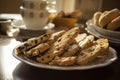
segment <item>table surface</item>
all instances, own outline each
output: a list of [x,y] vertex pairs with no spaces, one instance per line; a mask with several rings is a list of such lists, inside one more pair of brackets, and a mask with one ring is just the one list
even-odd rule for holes
[[16,46],[20,44],[20,42],[13,38],[5,38],[7,39],[0,40],[0,80],[41,80],[39,79],[44,80],[49,80],[47,79],[52,80],[99,80],[97,79],[102,80],[120,80],[120,48],[118,45],[117,47],[113,46],[112,47],[117,51],[118,59],[113,63],[107,66],[99,68],[92,69],[86,70],[71,70],[67,71],[61,70],[54,70],[41,68],[37,68],[29,65],[22,62],[21,62],[15,58],[14,58],[12,54],[13,50]]

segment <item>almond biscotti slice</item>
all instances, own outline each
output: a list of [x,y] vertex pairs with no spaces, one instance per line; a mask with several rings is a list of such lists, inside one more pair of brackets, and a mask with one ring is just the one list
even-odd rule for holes
[[99,25],[100,27],[104,27],[114,19],[119,16],[120,16],[120,12],[119,9],[115,8],[116,9],[113,9],[104,14],[101,15],[99,19]]
[[22,53],[27,50],[28,50],[33,47],[41,43],[46,41],[50,38],[51,34],[46,34],[42,35],[38,37],[30,39],[27,41],[23,43],[22,44],[22,45],[17,48],[16,49],[18,53],[18,54]]
[[98,45],[94,45],[88,48],[81,51],[77,58],[76,63],[79,65],[84,65],[90,62],[96,58],[97,56],[101,54],[101,49],[102,49],[100,45],[96,44]]
[[53,65],[66,66],[69,66],[75,64],[77,56],[76,58],[76,56],[73,56],[69,57],[54,57],[56,58],[49,63],[51,65]]
[[61,30],[61,31],[56,32],[51,35],[51,37],[45,42],[48,43],[50,45],[51,45],[60,37],[66,32],[65,30]]
[[75,27],[69,30],[65,33],[59,38],[57,40],[51,47],[43,56],[39,57],[36,58],[37,61],[41,63],[48,63],[54,59],[56,57],[54,56],[59,56],[68,48],[71,43],[73,43],[74,39],[78,34],[80,30],[79,31],[79,27]]
[[109,45],[108,39],[101,38],[101,39],[96,40],[94,45],[86,49],[82,50],[78,56],[76,63],[80,65],[83,65],[88,63],[89,62],[90,62],[100,55],[103,55],[108,51]]
[[38,55],[44,52],[51,47],[50,46],[50,45],[46,43],[42,43],[29,50],[23,53],[28,57],[33,57]]
[[110,30],[115,30],[119,28],[120,28],[120,16],[118,16],[118,17],[114,19],[107,25],[107,29]]

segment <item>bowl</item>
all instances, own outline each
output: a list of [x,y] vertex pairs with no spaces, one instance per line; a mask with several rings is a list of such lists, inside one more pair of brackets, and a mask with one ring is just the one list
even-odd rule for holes
[[22,17],[27,29],[31,29],[34,30],[32,29],[38,30],[36,29],[41,29],[46,25],[48,21],[49,15],[48,11],[44,10],[37,10],[25,8],[21,7],[20,10]]
[[87,26],[91,26],[90,27],[95,29],[96,31],[97,32],[102,35],[110,39],[111,38],[115,40],[120,41],[120,32],[118,31],[114,31],[105,29],[93,24],[93,21],[91,20],[89,20],[86,22]]
[[73,18],[66,18],[60,17],[56,17],[53,21],[53,22],[55,25],[56,26],[62,26],[70,28],[74,27],[75,23],[77,23],[77,19]]

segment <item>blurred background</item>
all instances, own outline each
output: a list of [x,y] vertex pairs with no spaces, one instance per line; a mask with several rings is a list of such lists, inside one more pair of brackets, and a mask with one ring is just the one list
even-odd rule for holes
[[[83,15],[83,17],[87,19],[92,17],[93,13],[97,11],[101,11],[110,10],[114,8],[116,8],[120,9],[120,5],[118,4],[120,4],[120,0],[55,0],[57,1],[57,4],[58,8],[63,8],[64,10],[68,9],[68,6],[69,8],[71,4],[70,1],[75,1],[73,2],[72,2],[74,6],[74,9],[77,9],[82,11]],[[19,8],[22,4],[22,0],[0,0],[0,13],[19,13]],[[61,5],[63,6],[65,7],[61,7]],[[57,10],[59,11],[62,9]],[[67,2],[69,1],[69,3]]]

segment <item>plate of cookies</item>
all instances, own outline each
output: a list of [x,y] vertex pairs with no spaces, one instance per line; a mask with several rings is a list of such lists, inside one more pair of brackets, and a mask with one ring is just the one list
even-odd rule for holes
[[63,30],[53,33],[48,34],[48,33],[29,39],[26,41],[17,46],[13,51],[13,56],[17,59],[25,63],[35,67],[48,69],[61,70],[83,70],[95,68],[102,67],[106,66],[112,63],[117,59],[117,55],[115,49],[114,49],[111,47],[109,45],[108,39],[102,38],[96,40],[95,41],[94,36],[86,34],[87,33],[80,33],[80,28],[78,27],[74,27],[67,31]]

